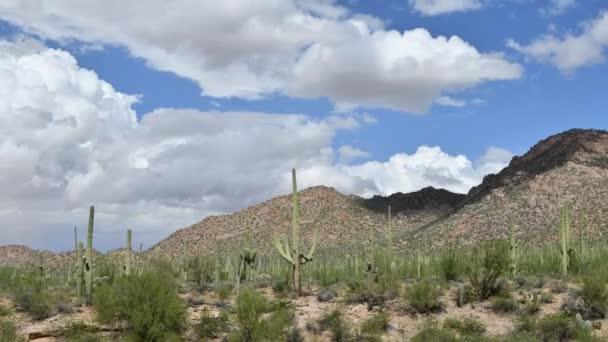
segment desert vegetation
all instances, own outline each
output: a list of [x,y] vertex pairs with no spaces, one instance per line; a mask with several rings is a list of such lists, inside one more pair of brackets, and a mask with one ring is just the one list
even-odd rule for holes
[[[386,225],[380,229],[370,227],[367,236],[338,248],[317,248],[320,235],[317,226],[302,224],[295,170],[293,170],[292,229],[274,240],[275,250],[258,250],[253,239],[238,250],[168,259],[149,253],[133,253],[131,230],[126,231],[126,247],[121,254],[101,255],[93,254],[94,210],[91,206],[86,246],[75,236],[75,257],[67,267],[48,268],[41,262],[22,267],[0,266],[0,341],[33,340],[44,337],[72,341],[482,341],[599,341],[608,337],[606,316],[608,312],[608,244],[588,238],[573,225],[570,210],[564,206],[555,234],[559,236],[559,243],[529,245],[515,236],[512,223],[504,222],[509,239],[488,239],[473,245],[451,245],[432,250],[394,245],[390,206],[387,210]],[[304,229],[314,229],[312,240],[302,238]]]

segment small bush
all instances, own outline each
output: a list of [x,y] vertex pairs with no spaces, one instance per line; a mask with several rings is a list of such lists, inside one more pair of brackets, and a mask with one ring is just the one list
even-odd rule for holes
[[206,307],[202,312],[200,321],[195,327],[197,335],[202,339],[211,338],[215,338],[219,337],[221,333],[226,331],[229,325],[228,313],[225,311],[223,311],[216,317],[212,315]]
[[536,330],[539,338],[544,341],[568,341],[574,339],[577,334],[577,326],[575,321],[571,318],[563,314],[552,314],[543,317],[536,322]]
[[278,295],[283,295],[287,293],[289,289],[289,285],[287,281],[283,279],[278,279],[273,281],[272,286],[273,292]]
[[342,314],[339,310],[334,310],[322,317],[317,323],[321,331],[329,330],[332,334],[332,341],[341,342],[348,341],[350,336],[350,330],[347,324],[343,319]]
[[439,271],[442,277],[446,281],[454,281],[458,279],[461,273],[461,260],[457,250],[454,246],[450,246],[445,248],[439,257],[438,264]]
[[469,262],[466,273],[474,292],[480,300],[485,300],[501,291],[499,279],[508,269],[509,261],[509,245],[504,240],[492,240],[484,243],[473,252],[473,257]]
[[518,305],[516,301],[511,298],[507,297],[496,297],[491,301],[490,308],[494,313],[504,314],[505,313],[510,313],[514,312],[518,309]]
[[599,279],[592,277],[587,277],[583,279],[583,285],[580,294],[590,314],[585,317],[587,319],[601,319],[605,318],[608,305],[608,289],[605,283]]
[[34,320],[42,320],[52,316],[52,306],[50,302],[48,293],[40,288],[36,287],[24,286],[16,289],[14,298],[15,302],[19,307],[22,310],[30,314]]
[[98,319],[102,322],[128,321],[127,333],[135,340],[149,342],[173,340],[177,333],[181,331],[185,317],[185,308],[177,292],[177,287],[171,275],[158,271],[148,271],[139,276],[116,278],[113,285],[104,285],[96,289],[94,296],[94,306],[96,310]]
[[530,332],[515,332],[508,335],[499,341],[504,342],[543,342],[537,336]]
[[427,280],[423,280],[418,282],[407,289],[405,296],[406,301],[410,308],[416,312],[421,313],[427,313],[436,312],[442,309],[442,305],[439,300],[440,292],[438,286]]
[[366,320],[362,323],[361,328],[361,332],[365,335],[380,335],[384,333],[388,330],[390,318],[387,312],[379,312]]
[[441,328],[437,323],[433,321],[428,321],[419,333],[412,337],[411,342],[458,342],[458,338],[454,333],[449,330]]
[[0,317],[5,317],[10,315],[11,313],[11,312],[7,307],[0,305]]
[[[287,330],[293,321],[289,309],[287,302],[270,303],[260,294],[251,288],[243,288],[237,298],[237,306],[236,311],[239,330],[228,339],[231,341],[242,341],[247,342],[284,340],[288,332]],[[263,314],[273,311],[269,316],[263,318]]]
[[479,321],[475,319],[471,318],[467,318],[460,320],[452,318],[447,318],[443,324],[443,328],[451,330],[457,332],[461,336],[480,336],[485,334],[486,330],[485,326]]
[[568,289],[567,285],[564,281],[560,280],[553,280],[555,281],[551,281],[549,285],[550,291],[553,293],[563,293],[567,291]]
[[96,342],[103,340],[95,334],[95,327],[86,323],[82,322],[72,322],[64,329],[63,334],[66,342]]
[[17,334],[17,329],[14,323],[10,321],[6,320],[0,320],[0,342],[12,342],[19,341]]
[[223,303],[227,301],[230,296],[232,289],[229,285],[220,285],[215,289],[215,293],[216,293],[218,297],[220,302]]

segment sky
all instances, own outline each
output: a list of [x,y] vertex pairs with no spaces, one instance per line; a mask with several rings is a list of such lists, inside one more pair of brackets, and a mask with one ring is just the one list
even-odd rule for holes
[[210,215],[227,214],[290,191],[290,168],[297,168],[300,188],[321,185],[331,186],[344,193],[366,197],[416,191],[428,185],[464,194],[488,174],[500,171],[514,155],[521,155],[542,138],[572,128],[607,129],[608,81],[608,4],[603,0],[230,0],[220,2],[204,0],[79,0],[31,1],[9,0],[0,3],[0,244],[20,244],[57,251],[73,249],[73,226],[84,236],[89,205],[96,205],[95,244],[102,251],[123,246],[127,227],[133,229],[135,244],[147,248],[179,228],[186,227]]

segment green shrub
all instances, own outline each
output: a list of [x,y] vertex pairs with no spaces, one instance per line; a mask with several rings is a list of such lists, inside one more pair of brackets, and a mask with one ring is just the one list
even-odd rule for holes
[[232,288],[228,285],[223,284],[225,285],[219,285],[215,290],[216,293],[220,302],[225,303],[229,297],[232,291]]
[[380,312],[372,316],[362,323],[361,328],[361,333],[364,335],[381,335],[387,331],[389,327],[389,323],[390,319],[389,314],[385,312]]
[[474,292],[480,300],[484,300],[500,292],[500,287],[499,278],[507,271],[509,264],[509,246],[507,242],[502,240],[492,240],[484,243],[473,251],[472,257],[469,261],[466,273]]
[[48,292],[43,289],[41,285],[30,283],[15,289],[14,298],[16,305],[22,310],[30,314],[34,320],[42,320],[52,316],[52,306],[50,302],[50,298]]
[[[293,320],[287,302],[280,301],[275,303],[270,303],[260,294],[251,288],[243,288],[237,298],[237,305],[236,310],[239,329],[236,333],[231,336],[229,340],[234,341],[255,342],[260,341],[273,341],[284,340],[288,334],[288,330]],[[269,316],[263,317],[264,313],[272,312]]]
[[443,324],[443,328],[451,330],[458,333],[461,336],[472,336],[470,337],[479,336],[485,334],[486,330],[485,326],[480,321],[473,318],[465,318],[460,320],[452,318],[446,318]]
[[19,340],[17,334],[17,329],[14,323],[10,321],[6,320],[0,320],[0,342],[14,342]]
[[407,289],[405,296],[406,301],[410,308],[416,312],[421,313],[429,313],[438,311],[442,309],[442,305],[439,299],[440,294],[439,287],[430,281],[428,280],[421,280]]
[[202,339],[211,338],[215,338],[219,337],[221,333],[227,331],[229,324],[228,314],[226,311],[222,311],[218,316],[213,316],[206,307],[204,308],[201,314],[200,322],[195,326],[196,334]]
[[172,275],[158,271],[147,271],[138,276],[116,278],[113,285],[103,285],[96,289],[94,296],[94,304],[98,320],[105,322],[126,321],[128,325],[127,332],[134,340],[150,342],[174,340],[176,335],[181,331],[185,317],[185,308],[177,292],[177,288]]
[[4,306],[0,305],[0,317],[4,317],[12,315],[10,309]]
[[605,317],[608,306],[608,290],[606,283],[595,277],[585,277],[583,280],[583,285],[580,294],[581,298],[584,302],[587,309],[591,314],[585,317],[591,319],[601,319]]
[[412,337],[411,342],[458,342],[458,338],[454,333],[449,330],[441,328],[436,322],[432,321],[427,321],[419,333]]
[[518,304],[514,299],[507,297],[497,297],[491,300],[490,308],[494,313],[498,313],[502,314],[515,312],[518,308]]
[[95,334],[96,330],[95,327],[84,322],[77,322],[79,321],[70,323],[64,330],[63,333],[66,342],[96,342],[103,340]]
[[547,315],[540,319],[536,323],[536,334],[541,340],[549,342],[558,341],[568,341],[574,339],[577,334],[577,327],[576,322],[571,318],[561,313],[559,314],[555,314]]
[[442,277],[445,281],[453,281],[458,279],[461,273],[461,260],[457,250],[454,246],[450,246],[445,248],[439,257],[438,264],[439,272]]
[[325,315],[318,321],[318,325],[321,331],[329,330],[332,334],[332,341],[339,342],[349,341],[350,335],[350,330],[347,324],[343,319],[342,314],[339,310],[333,310]]
[[543,342],[537,336],[530,332],[515,332],[508,335],[499,341],[504,342]]

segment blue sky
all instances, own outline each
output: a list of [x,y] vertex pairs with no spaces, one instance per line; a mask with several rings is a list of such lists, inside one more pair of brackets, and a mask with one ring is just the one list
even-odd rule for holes
[[[429,185],[464,193],[486,174],[504,167],[512,155],[522,154],[541,138],[575,127],[606,129],[608,69],[604,54],[608,43],[608,8],[603,1],[557,0],[540,1],[450,0],[348,1],[316,0],[262,1],[230,0],[217,11],[211,2],[176,1],[173,8],[158,0],[147,4],[93,1],[76,5],[70,0],[61,0],[55,3],[31,7],[21,4],[0,5],[0,54],[4,61],[14,92],[1,99],[9,104],[0,115],[7,137],[0,139],[0,161],[17,165],[0,176],[0,184],[26,184],[0,200],[8,209],[0,214],[0,225],[7,227],[28,216],[24,230],[36,237],[35,246],[56,249],[66,248],[63,242],[44,243],[59,228],[81,220],[89,202],[100,206],[102,245],[110,249],[123,221],[148,234],[147,246],[177,228],[191,224],[208,215],[231,212],[284,192],[290,167],[302,169],[302,186],[322,184],[363,196],[413,191]],[[24,243],[26,233],[0,233],[0,243]],[[77,122],[74,130],[64,131],[53,126],[67,119]],[[46,128],[32,128],[31,119],[48,118]],[[81,81],[76,75],[91,72],[95,77]],[[45,137],[37,142],[24,136]],[[30,156],[27,163],[17,157]],[[252,177],[247,184],[239,179]]]

